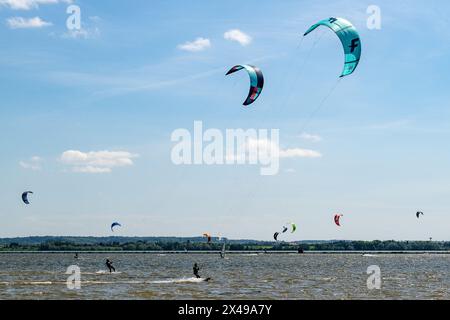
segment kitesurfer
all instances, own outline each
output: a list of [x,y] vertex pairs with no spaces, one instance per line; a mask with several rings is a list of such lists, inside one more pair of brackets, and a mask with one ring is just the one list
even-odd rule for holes
[[106,265],[108,268],[110,273],[114,272],[116,271],[113,265],[112,266],[112,261],[111,261],[108,259],[106,259]]
[[193,270],[193,272],[196,277],[197,278],[201,278],[199,274],[198,273],[200,269],[198,265],[196,264],[198,263],[194,263]]

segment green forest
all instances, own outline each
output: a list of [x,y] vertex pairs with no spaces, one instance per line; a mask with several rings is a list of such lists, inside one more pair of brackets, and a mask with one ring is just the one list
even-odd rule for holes
[[88,237],[30,237],[26,238],[0,239],[0,251],[72,251],[76,252],[89,251],[202,251],[220,251],[225,243],[227,251],[352,251],[450,251],[450,242],[426,241],[396,241],[392,240],[386,241],[322,241],[278,242],[247,240],[222,240],[214,239],[210,244],[201,238],[183,238],[133,237],[106,237],[102,238]]

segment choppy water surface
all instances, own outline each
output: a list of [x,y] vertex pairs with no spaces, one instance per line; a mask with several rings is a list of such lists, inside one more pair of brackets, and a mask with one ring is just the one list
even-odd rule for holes
[[[450,254],[384,254],[372,256],[363,256],[359,254],[230,254],[224,259],[220,259],[218,255],[206,254],[130,254],[111,253],[107,254],[80,254],[79,260],[74,258],[73,254],[0,254],[0,299],[450,299]],[[382,290],[367,290],[367,268],[371,265],[377,265],[381,268]],[[78,265],[81,269],[81,290],[69,290],[66,285],[68,275],[64,274],[70,265]],[[213,278],[210,282],[198,281],[192,277],[192,266],[195,261],[201,266],[200,275]],[[113,275],[106,272],[104,262],[107,258],[112,259],[118,272]]]

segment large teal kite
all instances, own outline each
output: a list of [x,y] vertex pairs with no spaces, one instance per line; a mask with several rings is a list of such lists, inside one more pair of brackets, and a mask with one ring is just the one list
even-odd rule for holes
[[345,62],[344,69],[340,77],[343,77],[352,74],[356,68],[360,60],[361,52],[361,43],[360,38],[358,33],[352,24],[348,21],[342,18],[330,18],[325,20],[320,21],[312,26],[305,32],[304,36],[308,35],[311,32],[320,26],[326,26],[333,30],[339,38],[343,46],[345,55]]
[[260,95],[264,85],[264,78],[262,73],[260,69],[254,66],[250,65],[236,65],[229,70],[226,74],[227,75],[231,74],[240,70],[245,69],[249,75],[250,79],[250,90],[248,95],[244,103],[245,106],[249,105],[255,101]]

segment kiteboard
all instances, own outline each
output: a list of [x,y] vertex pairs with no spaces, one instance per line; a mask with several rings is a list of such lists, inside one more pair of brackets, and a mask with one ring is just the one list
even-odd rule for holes
[[115,271],[111,272],[107,270],[97,270],[99,271],[95,272],[95,274],[100,275],[106,275],[110,274],[113,275],[120,274],[123,272]]

